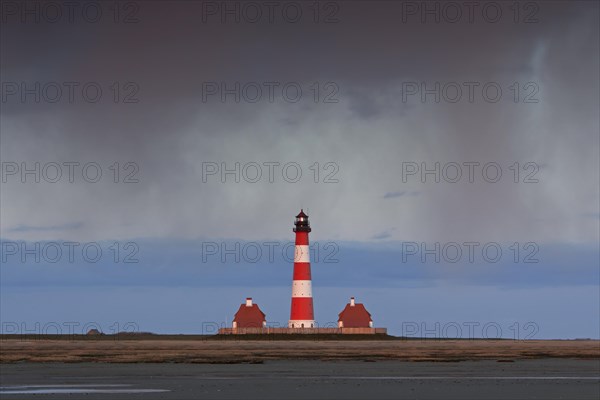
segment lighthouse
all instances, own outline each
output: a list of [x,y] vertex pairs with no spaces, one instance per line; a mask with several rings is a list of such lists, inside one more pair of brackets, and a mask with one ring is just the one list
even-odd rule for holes
[[290,319],[288,325],[289,328],[315,328],[312,293],[309,244],[309,233],[311,230],[307,215],[301,210],[295,219],[293,232],[295,232],[295,248],[293,278],[292,288],[291,311]]

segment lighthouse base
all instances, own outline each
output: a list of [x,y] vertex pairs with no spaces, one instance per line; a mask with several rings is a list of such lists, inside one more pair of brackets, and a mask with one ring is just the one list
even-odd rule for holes
[[288,328],[315,328],[317,325],[315,321],[313,320],[290,320],[288,323]]
[[309,328],[287,328],[265,327],[263,328],[220,328],[217,333],[220,335],[294,335],[300,334],[315,335],[387,335],[387,328],[323,328],[319,327]]

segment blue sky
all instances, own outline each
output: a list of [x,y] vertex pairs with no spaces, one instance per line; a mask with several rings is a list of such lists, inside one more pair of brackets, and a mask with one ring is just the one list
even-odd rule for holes
[[[477,256],[472,264],[467,258],[456,263],[430,261],[423,263],[419,257],[409,256],[402,262],[402,243],[392,242],[376,245],[367,245],[350,242],[313,243],[321,253],[318,263],[313,251],[313,277],[316,318],[323,325],[337,321],[337,315],[351,296],[366,304],[378,326],[387,326],[392,334],[414,336],[422,332],[431,337],[484,336],[483,327],[490,324],[486,331],[491,338],[497,335],[494,323],[502,328],[502,337],[513,338],[519,331],[521,338],[529,334],[536,338],[597,338],[599,325],[598,286],[597,250],[592,246],[543,245],[537,254],[538,263],[514,262],[513,253],[492,264]],[[96,323],[107,332],[131,322],[139,330],[160,333],[196,333],[229,323],[239,304],[247,297],[252,297],[266,313],[269,323],[285,325],[289,312],[292,263],[278,250],[270,260],[267,251],[254,263],[255,253],[238,253],[239,263],[231,252],[222,263],[221,253],[202,256],[202,249],[212,248],[212,242],[186,240],[170,241],[143,239],[135,241],[140,250],[133,258],[137,263],[114,262],[113,243],[101,243],[104,253],[98,263],[86,262],[77,251],[72,264],[66,256],[56,263],[44,262],[36,263],[33,254],[23,263],[20,254],[7,255],[2,270],[2,312],[5,331],[31,329],[50,332],[56,322],[66,331],[71,322],[79,322],[75,329],[81,329],[89,323]],[[323,253],[326,243],[336,248]],[[235,250],[235,242],[227,242],[226,247]],[[455,332],[454,323],[461,327],[460,335]],[[505,252],[512,244],[501,244]],[[240,242],[241,250],[249,242]],[[263,243],[252,243],[265,249]],[[323,254],[330,255],[326,263]],[[280,249],[289,242],[281,242]]]

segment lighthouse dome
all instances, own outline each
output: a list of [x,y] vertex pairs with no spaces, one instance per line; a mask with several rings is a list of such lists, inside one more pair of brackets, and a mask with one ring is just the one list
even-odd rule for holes
[[295,217],[298,218],[308,218],[308,214],[307,216],[303,211],[303,209],[301,209],[300,213]]

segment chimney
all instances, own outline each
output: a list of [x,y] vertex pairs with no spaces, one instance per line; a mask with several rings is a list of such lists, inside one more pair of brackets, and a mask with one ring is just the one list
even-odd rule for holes
[[354,307],[355,305],[355,299],[356,298],[352,297],[350,299],[350,306]]
[[246,307],[252,307],[253,303],[252,305],[252,298],[246,298]]

